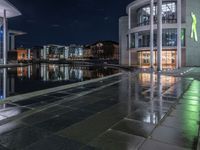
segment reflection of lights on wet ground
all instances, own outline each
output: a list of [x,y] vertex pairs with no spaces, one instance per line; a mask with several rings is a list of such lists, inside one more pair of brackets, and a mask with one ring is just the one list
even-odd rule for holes
[[1,135],[14,129],[21,124],[18,122],[10,122],[10,123],[3,125],[0,127],[1,131],[0,129],[0,135]]
[[[1,120],[8,118],[16,116],[20,114],[22,112],[18,109],[15,108],[10,110],[1,111],[2,110],[0,108],[1,113],[0,111],[0,116],[1,114],[0,119],[0,120],[3,119]],[[1,131],[0,130],[0,132],[1,132]],[[2,118],[1,117],[2,116]]]

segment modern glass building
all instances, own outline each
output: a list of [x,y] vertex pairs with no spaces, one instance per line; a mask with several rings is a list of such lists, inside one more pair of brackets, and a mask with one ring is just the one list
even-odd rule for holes
[[55,61],[67,59],[69,58],[69,47],[60,45],[45,45],[41,51],[41,55],[40,55],[42,60],[46,60]]
[[84,48],[82,45],[80,45],[73,44],[69,46],[69,58],[74,59],[80,59],[78,58],[82,59],[83,58],[83,54]]
[[2,64],[6,65],[7,63],[7,59],[8,43],[8,34],[7,25],[8,27],[7,23],[7,19],[21,15],[21,14],[11,3],[6,0],[0,0],[0,64]]
[[199,0],[136,0],[127,6],[127,12],[128,16],[121,17],[119,20],[119,33],[120,55],[120,63],[123,65],[136,65],[142,67],[150,67],[157,66],[159,70],[163,68],[178,68],[184,66],[200,66],[200,41],[198,40],[200,32],[200,26],[198,23],[200,20],[200,4]]

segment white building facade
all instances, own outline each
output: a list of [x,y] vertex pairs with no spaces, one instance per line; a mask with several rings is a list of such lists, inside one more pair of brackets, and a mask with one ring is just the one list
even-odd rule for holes
[[200,21],[200,15],[199,11],[200,7],[200,2],[196,0],[136,0],[127,6],[127,12],[128,16],[121,17],[119,21],[119,33],[120,55],[120,64],[124,65],[144,67],[155,67],[159,70],[162,70],[164,68],[179,68],[183,66],[200,66],[200,43],[198,39],[200,31],[198,21]]

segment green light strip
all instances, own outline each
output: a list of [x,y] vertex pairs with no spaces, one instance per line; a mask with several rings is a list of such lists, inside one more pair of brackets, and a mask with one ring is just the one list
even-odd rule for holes
[[192,24],[191,37],[193,39],[197,42],[198,42],[197,27],[197,19],[196,15],[192,12],[191,11],[192,20]]

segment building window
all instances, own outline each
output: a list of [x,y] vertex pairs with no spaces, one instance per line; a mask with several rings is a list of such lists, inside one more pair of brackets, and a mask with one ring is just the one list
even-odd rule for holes
[[[162,64],[165,66],[175,66],[176,64],[176,50],[172,50],[174,49],[170,50],[163,50],[162,53]],[[141,66],[150,66],[150,51],[140,51],[142,52],[138,52],[138,64]],[[158,64],[157,63],[157,59],[156,61],[157,55],[157,51],[154,51],[153,56],[154,54],[154,60],[155,64],[154,65]]]
[[[131,48],[135,48],[150,47],[150,31],[142,31],[144,32],[132,33],[131,36]],[[163,29],[163,35],[162,33],[163,39],[162,37],[163,46],[168,47],[173,47],[177,46],[177,29]],[[154,47],[158,46],[157,45],[157,34],[155,29],[154,34]],[[182,44],[184,45],[185,43],[185,39],[183,35]],[[184,32],[183,30],[183,34],[185,34]]]
[[[177,11],[176,2],[164,2],[162,5],[162,22],[165,23],[177,23]],[[137,26],[141,26],[150,25],[150,5],[147,5],[147,6],[140,8],[137,10]],[[156,25],[157,21],[157,5],[154,5],[153,12],[154,18],[154,22]]]
[[162,40],[163,38],[162,43],[163,41],[163,46],[168,46],[166,47],[171,46],[177,46],[177,29],[164,29],[163,31],[163,35],[161,36],[163,36]]

